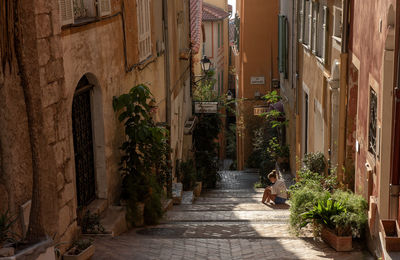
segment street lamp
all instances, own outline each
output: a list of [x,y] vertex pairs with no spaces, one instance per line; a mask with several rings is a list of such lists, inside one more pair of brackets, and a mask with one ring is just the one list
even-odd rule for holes
[[229,90],[228,89],[227,96],[227,100],[230,100],[228,101],[232,100],[233,96],[232,92]]
[[208,71],[209,71],[211,67],[211,62],[209,58],[206,57],[208,56],[204,56],[202,60],[201,59],[201,64],[202,70],[203,70],[206,75]]

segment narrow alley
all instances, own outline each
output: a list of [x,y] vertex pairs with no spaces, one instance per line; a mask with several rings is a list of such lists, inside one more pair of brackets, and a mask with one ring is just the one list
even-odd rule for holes
[[104,238],[96,241],[96,251],[94,259],[199,259],[339,259],[343,260],[350,259],[373,259],[368,252],[360,250],[360,244],[354,243],[354,250],[348,253],[337,252],[326,244],[310,237],[304,238],[297,237],[289,232],[289,205],[273,206],[266,206],[260,202],[263,190],[253,188],[254,183],[258,180],[258,174],[251,171],[221,171],[222,180],[219,184],[217,189],[207,191],[191,205],[178,205],[166,213],[159,225],[133,229],[117,238]]

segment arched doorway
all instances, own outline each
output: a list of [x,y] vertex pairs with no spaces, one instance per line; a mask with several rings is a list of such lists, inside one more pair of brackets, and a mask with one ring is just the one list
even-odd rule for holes
[[91,105],[91,94],[93,86],[89,82],[87,77],[83,75],[77,86],[72,105],[72,123],[73,133],[74,149],[75,163],[76,181],[77,201],[79,207],[86,206],[91,202],[96,199],[96,189],[95,166],[92,119]]

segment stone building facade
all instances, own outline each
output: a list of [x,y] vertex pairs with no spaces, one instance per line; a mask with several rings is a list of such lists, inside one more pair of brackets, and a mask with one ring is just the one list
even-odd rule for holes
[[185,144],[184,137],[184,123],[191,115],[189,40],[189,0],[168,1],[164,0],[108,0],[102,1],[44,0],[24,1],[19,2],[18,16],[20,37],[15,40],[20,48],[11,52],[1,64],[0,83],[0,95],[5,102],[1,102],[0,115],[1,128],[0,133],[0,213],[8,209],[11,213],[24,215],[16,228],[21,232],[26,232],[31,202],[33,210],[38,208],[46,235],[57,237],[57,241],[72,242],[78,234],[77,216],[78,208],[87,207],[99,213],[105,213],[119,203],[121,178],[118,169],[121,154],[119,148],[125,138],[123,130],[112,107],[113,97],[126,93],[135,85],[143,83],[149,86],[157,102],[156,121],[170,127],[171,161],[174,162],[187,154],[191,144]]

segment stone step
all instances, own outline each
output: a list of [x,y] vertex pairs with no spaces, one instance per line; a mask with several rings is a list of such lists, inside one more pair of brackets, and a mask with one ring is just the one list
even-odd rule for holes
[[87,208],[88,211],[92,214],[96,214],[101,215],[106,209],[108,205],[108,203],[106,199],[97,199],[92,202],[91,202]]
[[111,206],[101,215],[101,219],[100,221],[101,225],[105,228],[105,232],[109,234],[113,237],[117,236],[126,231],[127,231],[128,227],[126,220],[126,210],[124,207],[118,206]]
[[173,204],[175,205],[179,205],[181,203],[182,199],[183,191],[183,187],[182,183],[173,183],[172,186],[172,194]]
[[213,205],[222,204],[237,204],[241,203],[248,204],[253,204],[261,203],[261,197],[247,198],[238,198],[230,197],[232,198],[226,197],[217,198],[209,197],[200,197],[196,199],[196,204],[215,204]]
[[262,198],[263,194],[263,193],[259,192],[261,193],[207,193],[200,197],[200,198],[204,199],[211,198]]
[[261,211],[284,210],[288,210],[290,206],[288,204],[272,205],[266,205],[258,202],[256,203],[248,203],[226,204],[212,204],[214,205],[206,204],[181,205],[175,206],[171,211],[198,211],[196,212],[205,211]]
[[282,221],[287,222],[289,218],[290,213],[286,210],[282,210],[278,211],[208,211],[198,212],[192,211],[183,212],[185,211],[178,212],[174,211],[170,211],[166,213],[162,220],[163,222],[184,221],[190,222],[201,221]]
[[246,189],[215,189],[205,190],[203,195],[207,194],[211,194],[236,193],[263,193],[264,189],[262,188],[253,189],[255,188],[248,189],[248,188]]
[[[248,239],[271,238],[289,238],[298,239],[295,235],[290,232],[287,224],[283,223],[220,223],[217,222],[213,223],[200,223],[162,224],[155,227],[148,227],[136,230],[136,233],[142,236],[150,236],[174,238],[202,238],[211,239],[218,238],[233,239],[244,238]],[[302,237],[312,237],[312,233]]]
[[184,191],[182,195],[182,197],[181,204],[184,205],[189,205],[193,204],[195,198],[194,195],[193,191]]

